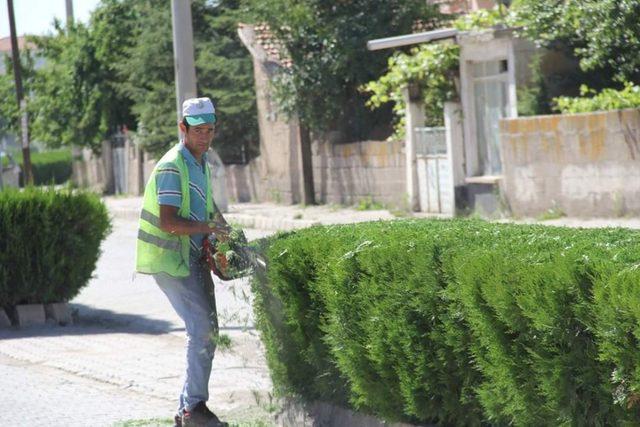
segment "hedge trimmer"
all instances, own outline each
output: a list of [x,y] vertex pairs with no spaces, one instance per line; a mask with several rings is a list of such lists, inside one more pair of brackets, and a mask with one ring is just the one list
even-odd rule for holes
[[[217,239],[214,233],[206,236],[203,241],[203,260],[209,267],[213,273],[223,281],[228,281],[251,275],[255,271],[261,271],[266,269],[266,263],[255,248],[249,245],[244,232],[238,228],[231,228],[228,240],[222,241]],[[224,227],[229,227],[225,224],[218,224]]]

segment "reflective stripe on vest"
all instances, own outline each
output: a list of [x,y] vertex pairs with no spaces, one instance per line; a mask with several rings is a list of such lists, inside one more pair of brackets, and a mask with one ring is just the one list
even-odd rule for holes
[[159,228],[160,228],[160,221],[159,217],[158,217],[147,210],[146,209],[142,209],[141,215],[141,219],[142,219]]
[[181,248],[181,244],[180,241],[172,241],[164,239],[146,232],[139,228],[138,239],[150,244],[160,247],[160,248],[180,252]]

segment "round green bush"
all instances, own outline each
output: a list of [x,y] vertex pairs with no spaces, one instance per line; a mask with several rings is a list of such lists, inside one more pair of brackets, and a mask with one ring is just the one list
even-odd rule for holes
[[9,189],[0,192],[0,307],[9,307],[19,304],[62,302],[72,299],[89,280],[97,262],[101,242],[111,230],[107,209],[96,194],[67,190],[41,189],[31,187],[21,191]]

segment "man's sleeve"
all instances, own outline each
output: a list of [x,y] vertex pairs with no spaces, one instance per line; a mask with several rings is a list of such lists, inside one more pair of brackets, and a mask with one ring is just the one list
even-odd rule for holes
[[168,205],[180,208],[182,199],[180,173],[177,167],[172,163],[165,163],[160,165],[159,165],[156,174],[156,185],[158,200],[160,205]]

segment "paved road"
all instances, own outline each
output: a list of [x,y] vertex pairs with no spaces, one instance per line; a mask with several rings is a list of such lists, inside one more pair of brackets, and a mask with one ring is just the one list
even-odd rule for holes
[[[113,231],[103,244],[95,275],[88,285],[72,302],[72,307],[78,310],[80,320],[71,327],[47,327],[0,331],[0,409],[13,426],[110,426],[119,421],[135,419],[170,418],[175,408],[184,370],[184,327],[163,294],[149,277],[144,275],[133,276],[135,237],[138,227],[135,221],[115,219]],[[253,325],[249,285],[245,279],[218,285],[217,296],[222,333],[231,337],[232,345],[229,350],[217,352],[210,384],[210,403],[214,410],[235,420],[244,420],[266,415],[264,406],[256,401],[256,395],[264,397],[272,390],[262,346]],[[247,230],[249,239],[265,236],[267,232]]]

